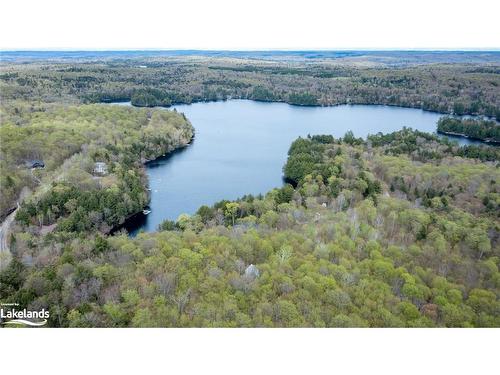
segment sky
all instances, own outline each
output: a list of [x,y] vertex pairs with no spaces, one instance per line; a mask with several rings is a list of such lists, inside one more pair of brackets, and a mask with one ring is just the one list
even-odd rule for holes
[[208,0],[204,1],[186,0],[164,1],[142,0],[4,0],[0,6],[0,49],[208,49],[243,50],[284,49],[294,50],[319,49],[500,49],[500,30],[498,19],[500,12],[500,1],[484,0],[465,1],[459,0],[370,0],[304,0],[300,1],[256,0]]

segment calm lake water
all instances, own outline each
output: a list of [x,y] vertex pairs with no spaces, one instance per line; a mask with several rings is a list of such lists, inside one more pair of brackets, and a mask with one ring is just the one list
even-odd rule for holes
[[[147,170],[151,192],[151,213],[128,224],[127,228],[132,236],[141,230],[154,232],[164,219],[174,220],[182,213],[194,214],[201,205],[210,205],[223,199],[235,199],[247,194],[265,193],[271,189],[282,185],[282,168],[285,163],[290,145],[297,137],[318,134],[330,134],[339,138],[351,129],[357,137],[365,137],[369,134],[394,132],[405,126],[434,134],[440,114],[414,109],[373,105],[346,105],[331,107],[302,107],[279,103],[265,103],[246,100],[232,100],[223,102],[212,102],[173,106],[178,111],[184,113],[196,129],[195,139],[189,147],[147,164]],[[462,138],[456,138],[462,144],[475,142]]]

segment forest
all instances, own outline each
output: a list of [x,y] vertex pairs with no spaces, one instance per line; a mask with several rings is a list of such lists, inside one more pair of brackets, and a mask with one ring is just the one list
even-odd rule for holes
[[145,57],[88,60],[78,63],[71,60],[30,60],[22,64],[6,61],[0,65],[0,88],[4,100],[19,99],[48,102],[94,103],[116,101],[129,101],[138,106],[167,106],[177,103],[223,100],[233,98],[285,102],[296,105],[320,106],[346,104],[379,104],[418,108],[444,113],[460,115],[483,115],[500,120],[500,99],[498,95],[500,84],[498,65],[493,62],[485,64],[473,64],[462,61],[454,64],[435,63],[390,65],[374,61],[362,62],[337,60],[285,61],[244,59],[232,59],[221,57]]
[[[313,106],[348,104],[382,104],[426,109],[450,115],[440,120],[437,130],[497,142],[500,111],[498,64],[490,61],[483,63],[452,62],[404,63],[357,60],[270,60],[249,58],[146,56],[73,59],[4,60],[0,64],[0,215],[2,219],[15,210],[7,239],[12,260],[0,263],[0,301],[18,303],[21,309],[50,309],[49,327],[500,327],[500,148],[487,145],[460,146],[446,138],[405,128],[390,134],[375,134],[362,139],[349,132],[339,139],[327,134],[298,138],[291,144],[283,170],[284,184],[266,193],[199,207],[196,213],[164,221],[156,231],[131,237],[119,226],[149,203],[148,183],[143,163],[190,144],[196,130],[182,113],[150,107],[240,98]],[[131,101],[132,107],[103,103]],[[464,119],[456,115],[479,115],[481,119]]]
[[456,144],[429,134],[404,129],[396,133],[372,136],[365,140],[356,138],[349,133],[339,140],[326,135],[297,139],[291,146],[284,172],[291,182],[262,196],[246,196],[236,201],[222,201],[211,207],[203,206],[192,216],[182,215],[174,222],[166,222],[158,232],[139,234],[135,239],[123,234],[108,236],[92,231],[73,233],[67,225],[43,237],[36,235],[35,223],[18,221],[13,248],[17,257],[0,274],[0,298],[4,301],[19,301],[25,306],[51,308],[50,326],[70,327],[498,327],[500,316],[498,259],[500,235],[499,212],[500,197],[498,159],[486,162],[467,155]]
[[[153,159],[189,143],[195,130],[183,115],[168,111],[101,105],[49,105],[27,106],[21,102],[2,106],[0,166],[2,171],[0,179],[0,190],[2,197],[0,212],[4,215],[15,206],[22,189],[35,191],[35,199],[26,202],[16,215],[19,221],[26,223],[37,223],[41,228],[53,225],[61,216],[67,219],[58,225],[77,230],[87,230],[92,227],[107,232],[113,227],[124,222],[125,218],[143,209],[148,202],[146,187],[147,183],[142,166],[145,161]],[[106,163],[107,169],[105,175],[96,174],[94,170],[96,162]],[[26,163],[33,159],[42,160],[45,168],[32,168]]]
[[443,117],[438,122],[437,131],[446,134],[455,134],[488,142],[500,143],[500,125],[493,121],[466,119],[447,117]]

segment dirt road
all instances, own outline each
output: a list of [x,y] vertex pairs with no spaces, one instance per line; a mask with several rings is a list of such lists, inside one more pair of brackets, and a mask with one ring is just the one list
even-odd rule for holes
[[11,256],[9,246],[9,237],[10,227],[15,217],[17,209],[7,216],[3,222],[0,227],[0,269],[6,266],[10,260]]

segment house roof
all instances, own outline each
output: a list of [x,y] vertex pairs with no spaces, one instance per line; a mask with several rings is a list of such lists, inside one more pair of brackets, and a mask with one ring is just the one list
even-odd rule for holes
[[43,160],[35,159],[31,160],[26,161],[26,165],[33,167],[36,166],[44,166],[44,164]]

